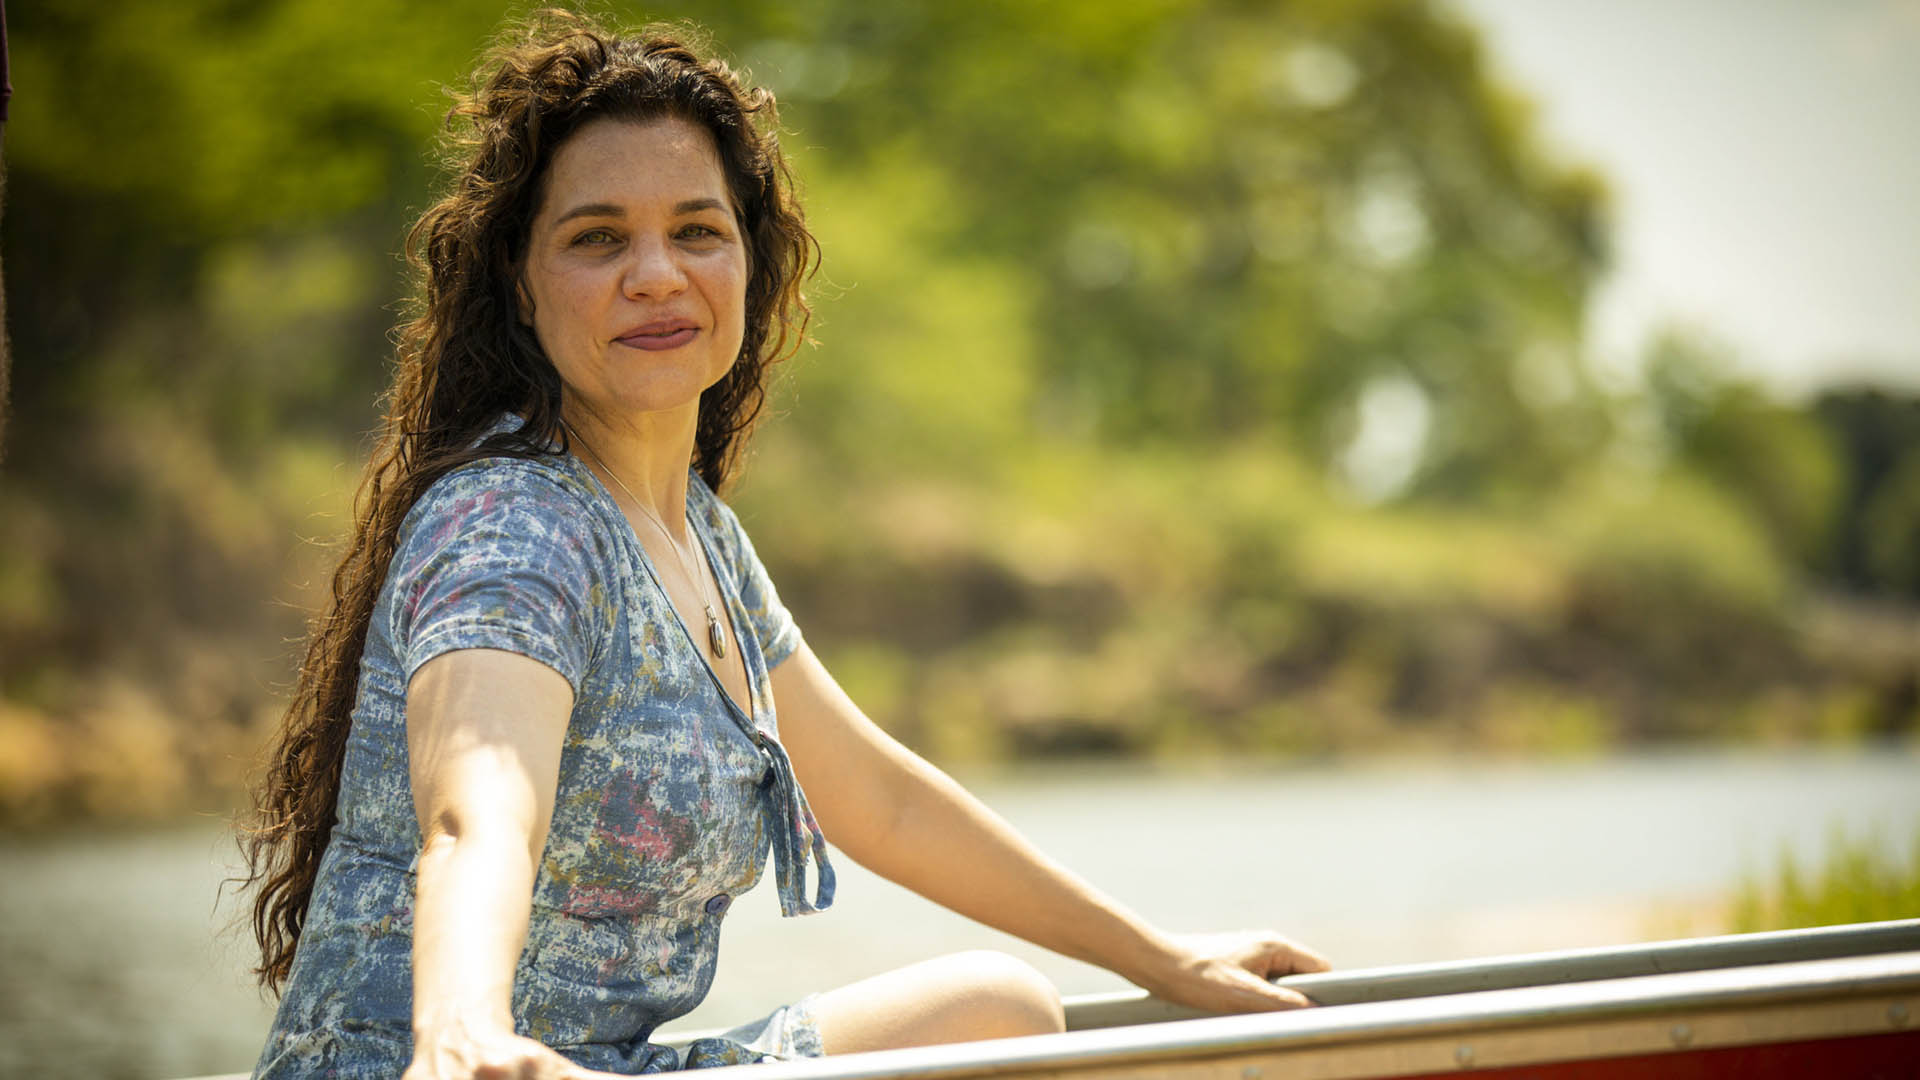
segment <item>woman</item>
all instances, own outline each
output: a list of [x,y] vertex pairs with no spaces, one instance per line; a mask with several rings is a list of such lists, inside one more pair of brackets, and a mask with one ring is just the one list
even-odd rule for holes
[[813,250],[775,142],[772,100],[670,38],[617,38],[574,16],[546,15],[491,56],[483,83],[454,109],[465,133],[453,189],[415,225],[409,248],[423,269],[421,306],[402,335],[384,440],[369,469],[352,539],[260,792],[262,826],[250,841],[263,981],[284,995],[256,1075],[565,1076],[634,1072],[1060,1030],[1058,994],[1030,967],[990,953],[949,957],[811,997],[681,1054],[646,1041],[658,1025],[694,1008],[711,983],[721,917],[773,852],[778,900],[787,915],[828,907],[834,886],[822,831],[852,858],[942,904],[1040,944],[1109,967],[1162,996],[1225,1012],[1305,1004],[1263,977],[1326,966],[1315,954],[1268,933],[1202,940],[1166,936],[1032,849],[1002,821],[863,717],[800,638],[737,521],[717,496],[762,400],[765,372],[805,328],[799,287]]

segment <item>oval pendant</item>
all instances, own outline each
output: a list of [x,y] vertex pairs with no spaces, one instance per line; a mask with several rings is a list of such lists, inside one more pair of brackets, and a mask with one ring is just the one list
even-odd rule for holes
[[715,657],[724,658],[727,654],[726,639],[718,620],[710,606],[707,610],[707,626],[711,651]]

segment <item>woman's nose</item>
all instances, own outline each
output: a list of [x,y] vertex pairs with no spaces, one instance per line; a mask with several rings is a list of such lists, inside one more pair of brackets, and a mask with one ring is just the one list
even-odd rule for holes
[[632,248],[623,279],[623,289],[628,296],[655,296],[676,293],[685,287],[687,279],[670,246],[662,243],[637,243]]

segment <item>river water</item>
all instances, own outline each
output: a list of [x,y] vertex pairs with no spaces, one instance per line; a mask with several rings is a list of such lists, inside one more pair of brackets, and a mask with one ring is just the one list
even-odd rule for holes
[[[1026,768],[962,779],[1053,856],[1171,930],[1271,925],[1319,948],[1343,968],[1614,943],[1713,931],[1725,898],[1744,873],[1773,870],[1784,850],[1805,862],[1821,858],[1836,830],[1879,839],[1904,860],[1920,827],[1920,748],[1822,753],[1686,752],[1551,763],[1444,760],[1318,768],[1253,767],[1196,771],[1144,766]],[[245,936],[224,931],[234,908],[215,897],[233,862],[231,841],[217,821],[129,831],[86,831],[0,839],[0,1076],[177,1077],[250,1068],[271,1010],[244,980]],[[840,859],[840,899],[827,914],[783,921],[767,884],[733,906],[714,992],[684,1026],[728,1025],[799,995],[942,952],[986,946],[1028,957],[1070,994],[1121,987],[1113,975],[1044,952],[940,910]]]

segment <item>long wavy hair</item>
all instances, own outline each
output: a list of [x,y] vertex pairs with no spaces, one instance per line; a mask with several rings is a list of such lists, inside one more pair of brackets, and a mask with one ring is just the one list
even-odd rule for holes
[[[322,855],[331,836],[345,749],[371,613],[393,557],[402,518],[428,488],[451,469],[487,456],[538,457],[566,446],[560,423],[561,381],[530,328],[520,321],[516,292],[548,169],[558,149],[585,124],[603,118],[642,122],[673,116],[703,126],[712,136],[749,251],[743,344],[731,371],[701,395],[692,466],[716,491],[729,479],[764,400],[767,371],[802,341],[809,312],[800,287],[818,260],[778,144],[772,94],[748,87],[724,62],[699,54],[686,27],[655,28],[621,37],[581,14],[544,10],[502,33],[447,116],[445,141],[451,184],[407,234],[406,254],[414,279],[411,306],[396,336],[396,372],[384,402],[382,428],[356,497],[352,534],[332,581],[330,604],[312,627],[295,692],[254,789],[254,818],[242,831],[261,983],[276,994],[289,975]],[[481,437],[508,410],[527,418],[517,432]]]

